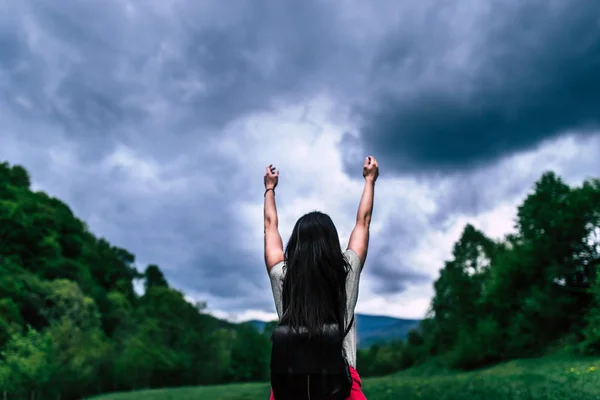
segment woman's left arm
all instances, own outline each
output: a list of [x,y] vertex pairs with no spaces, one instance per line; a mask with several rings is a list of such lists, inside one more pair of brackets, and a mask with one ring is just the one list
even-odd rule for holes
[[275,187],[277,186],[279,173],[271,164],[266,169],[265,177],[264,181],[265,185],[264,208],[264,254],[267,271],[270,272],[271,268],[280,262],[284,260],[284,253],[282,240],[278,230],[278,219],[275,201]]

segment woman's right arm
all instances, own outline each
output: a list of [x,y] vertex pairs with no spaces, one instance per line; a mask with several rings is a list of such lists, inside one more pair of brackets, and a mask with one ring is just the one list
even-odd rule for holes
[[378,163],[374,157],[367,157],[363,166],[363,174],[365,182],[356,217],[356,223],[349,240],[348,248],[354,251],[360,259],[363,266],[366,260],[369,240],[369,229],[372,215],[374,198],[374,189],[376,180],[378,176]]

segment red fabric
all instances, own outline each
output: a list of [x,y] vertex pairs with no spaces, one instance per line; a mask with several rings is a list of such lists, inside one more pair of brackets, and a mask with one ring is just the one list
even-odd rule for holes
[[[350,396],[345,400],[367,400],[361,389],[362,384],[361,379],[357,371],[350,365],[350,370],[353,381],[351,392]],[[275,400],[271,389],[269,400]]]

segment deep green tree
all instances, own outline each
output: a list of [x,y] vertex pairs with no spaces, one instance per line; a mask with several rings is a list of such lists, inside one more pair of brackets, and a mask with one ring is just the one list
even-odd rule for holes
[[168,287],[167,281],[164,275],[158,266],[152,264],[147,267],[144,273],[144,279],[145,289],[147,290],[154,287]]

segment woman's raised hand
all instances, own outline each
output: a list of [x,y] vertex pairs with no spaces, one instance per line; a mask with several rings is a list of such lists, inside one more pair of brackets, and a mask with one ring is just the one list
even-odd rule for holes
[[363,167],[363,176],[366,180],[369,179],[373,181],[374,182],[377,178],[379,174],[378,162],[377,161],[373,156],[368,156],[365,160]]
[[278,183],[279,172],[271,163],[270,165],[266,167],[266,170],[264,178],[264,184],[266,189],[275,189]]

